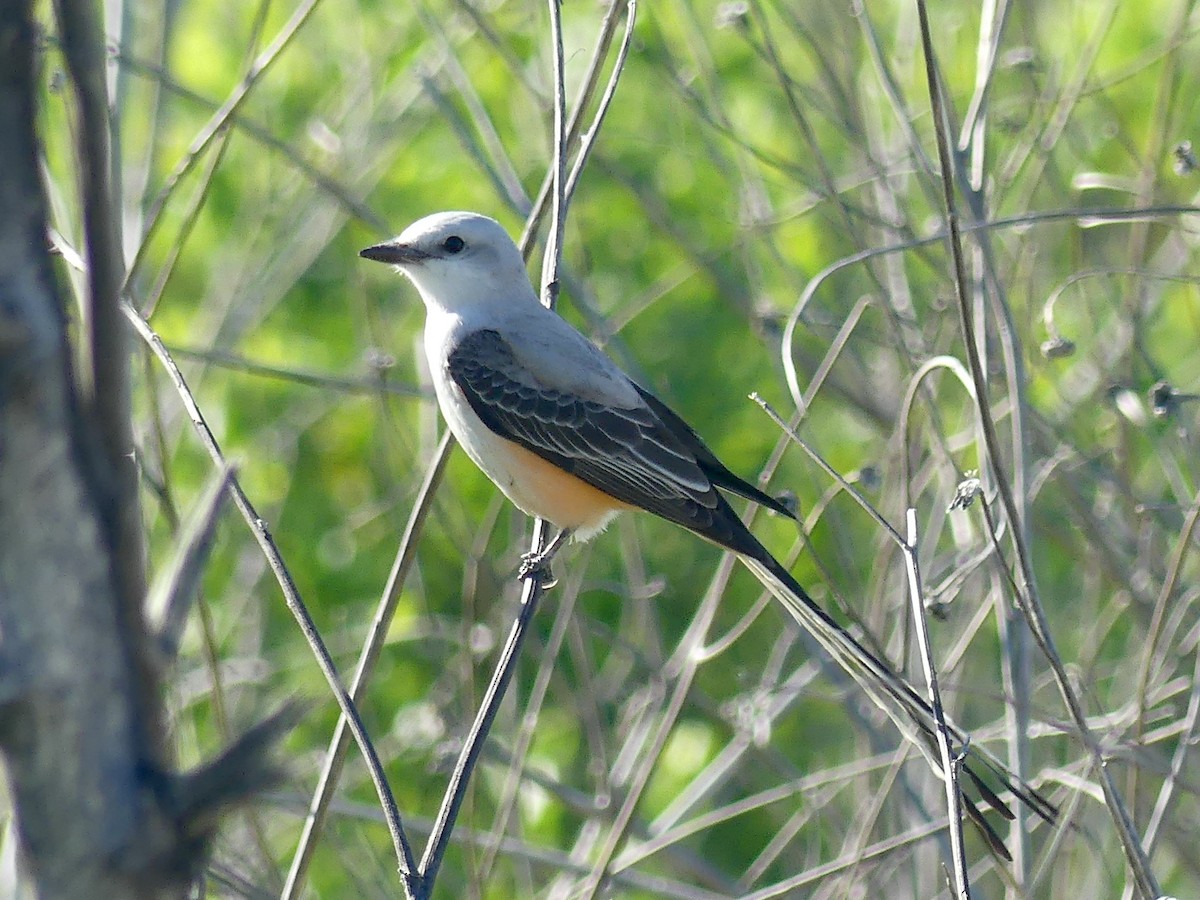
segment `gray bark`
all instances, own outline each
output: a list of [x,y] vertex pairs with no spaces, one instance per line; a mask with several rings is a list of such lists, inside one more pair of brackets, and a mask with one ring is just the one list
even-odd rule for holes
[[130,595],[119,555],[120,481],[75,384],[64,316],[52,275],[36,140],[34,44],[30,2],[0,0],[0,744],[17,821],[24,869],[38,896],[58,899],[180,896],[202,859],[214,816],[196,786],[216,781],[223,802],[233,795],[219,765],[206,770],[207,783],[166,773],[161,757],[161,708],[140,596]]

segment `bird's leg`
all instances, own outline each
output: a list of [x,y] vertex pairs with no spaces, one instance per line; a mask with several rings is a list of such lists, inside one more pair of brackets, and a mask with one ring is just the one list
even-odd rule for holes
[[522,561],[518,570],[518,579],[522,580],[535,575],[541,579],[544,588],[552,587],[556,583],[551,570],[551,562],[553,558],[572,533],[570,528],[562,528],[541,552],[530,552],[522,555]]

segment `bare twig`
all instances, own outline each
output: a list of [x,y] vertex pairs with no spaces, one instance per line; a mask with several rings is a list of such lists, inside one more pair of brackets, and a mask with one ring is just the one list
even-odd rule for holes
[[501,792],[493,825],[490,832],[492,840],[485,843],[477,869],[485,882],[491,872],[499,849],[502,836],[506,833],[519,796],[524,774],[523,762],[535,737],[538,717],[555,671],[554,662],[562,647],[571,618],[574,614],[582,582],[582,565],[580,577],[573,577],[570,584],[564,586],[562,599],[557,609],[549,638],[543,648],[535,679],[518,728],[516,742],[511,751],[512,762]]
[[1170,802],[1182,786],[1181,778],[1188,755],[1196,746],[1195,736],[1200,725],[1200,646],[1193,650],[1194,659],[1191,689],[1186,711],[1181,724],[1180,735],[1171,759],[1169,772],[1163,782],[1147,825],[1145,838],[1148,853],[1153,853],[1167,818]]
[[958,761],[954,758],[950,743],[950,735],[945,719],[929,637],[918,561],[916,551],[918,540],[916,510],[910,507],[905,515],[907,528],[904,554],[908,578],[910,603],[920,655],[929,693],[942,769],[942,777],[946,795],[949,831],[953,863],[953,876],[956,894],[962,900],[970,898],[970,885],[963,842],[961,796],[958,784]]
[[934,835],[944,827],[944,822],[935,821],[912,828],[908,832],[884,839],[852,853],[843,855],[827,863],[813,866],[798,874],[756,891],[742,895],[741,900],[772,900],[772,898],[794,896],[802,888],[820,883],[843,871],[872,862],[899,849],[908,847],[920,839]]
[[[796,407],[802,410],[805,392],[800,386],[794,351],[795,337],[804,313],[816,293],[832,275],[876,257],[944,243],[950,235],[949,230],[940,230],[930,235],[912,240],[871,248],[848,255],[826,266],[808,281],[788,316],[781,340],[781,357],[789,390]],[[1132,222],[1144,219],[1159,219],[1171,216],[1200,214],[1200,206],[1168,204],[1159,204],[1138,208],[1091,208],[1075,207],[1001,217],[985,222],[975,222],[957,225],[958,234],[969,234],[984,230],[991,231],[1070,220],[1094,224],[1104,222]]]
[[558,292],[558,273],[562,256],[562,246],[568,202],[566,191],[567,142],[566,125],[564,55],[562,36],[561,9],[557,0],[549,0],[554,84],[553,106],[554,118],[552,165],[553,173],[551,200],[552,222],[543,259],[542,280],[542,299],[545,306],[554,309]]
[[[362,701],[385,641],[408,573],[415,559],[417,542],[437,489],[441,483],[447,461],[455,444],[448,430],[435,452],[415,501],[380,601],[375,612],[350,685],[350,699],[356,704]],[[302,833],[280,899],[299,897],[342,770],[350,738],[351,723],[343,713],[339,718],[325,756],[318,782],[308,808]]]
[[1056,649],[1042,610],[1031,561],[1010,487],[1000,467],[999,443],[988,405],[987,377],[977,346],[954,192],[954,165],[949,146],[925,0],[917,0],[928,87],[934,117],[950,251],[953,264],[956,303],[971,374],[978,398],[977,408],[989,461],[1005,514],[1013,526],[1010,530],[1021,577],[1017,596],[1036,640],[1050,664],[1060,691],[1092,760],[1132,873],[1143,895],[1151,899],[1161,894],[1133,823],[1107,766],[1100,747],[1088,726],[1084,712]]
[[[525,580],[519,611],[499,656],[496,669],[487,687],[476,717],[464,741],[463,748],[450,779],[443,802],[435,821],[420,867],[421,886],[414,898],[421,900],[431,897],[434,883],[447,848],[472,774],[503,697],[513,676],[523,643],[528,634],[542,589],[540,577],[530,577]],[[543,528],[535,528],[535,552],[542,547],[545,536],[544,522],[538,521]]]
[[192,516],[177,533],[174,557],[152,584],[147,601],[147,614],[157,618],[157,636],[166,658],[175,659],[188,614],[199,593],[201,578],[209,555],[232,472],[230,468],[220,468],[211,476]]
[[1168,571],[1157,596],[1149,627],[1146,632],[1146,637],[1139,668],[1136,695],[1139,708],[1137,726],[1139,734],[1143,728],[1151,673],[1168,606],[1178,586],[1192,538],[1200,519],[1200,492],[1198,492],[1186,516],[1174,549],[1170,557]]
[[[471,777],[496,714],[513,676],[522,646],[534,617],[543,588],[544,572],[535,569],[524,581],[518,614],[502,650],[494,672],[452,774],[430,838],[420,864],[420,898],[429,897],[456,822]],[[550,0],[555,89],[554,98],[554,132],[552,212],[553,226],[545,251],[543,267],[543,303],[552,310],[558,295],[558,269],[561,258],[566,203],[564,199],[566,155],[564,66],[561,21],[558,0]],[[534,524],[531,552],[537,554],[545,548],[549,524],[539,518]]]
[[[385,814],[406,889],[416,874],[414,857],[403,828],[397,808],[377,753],[362,723],[354,704],[342,683],[335,666],[305,606],[265,522],[258,514],[235,477],[230,476],[229,487],[235,504],[249,526],[281,588],[286,602],[306,638],[362,752]],[[228,467],[219,446],[183,377],[159,337],[131,305],[123,302],[122,311],[165,368],[205,448],[216,465]]]
[[119,307],[123,273],[123,259],[112,173],[104,32],[95,5],[85,0],[57,0],[56,11],[64,52],[77,95],[80,116],[77,153],[86,239],[89,298],[85,313],[88,353],[84,391],[105,461],[115,476],[106,517],[116,548],[115,562],[128,623],[140,622],[145,590],[145,551],[133,447],[131,368],[126,329]]
[[135,277],[141,267],[143,258],[162,219],[162,213],[178,186],[199,160],[201,156],[234,118],[254,87],[270,69],[314,12],[321,0],[303,0],[268,46],[246,66],[244,76],[227,99],[197,134],[186,152],[166,179],[162,188],[148,210],[143,234],[137,252],[126,276],[127,280]]
[[[361,198],[352,195],[349,190],[333,177],[323,172],[306,159],[289,143],[281,139],[264,126],[235,110],[218,127],[243,133],[263,147],[279,153],[294,168],[323,192],[335,200],[344,211],[380,233],[387,232],[386,224],[380,217],[365,205]],[[169,93],[212,111],[222,109],[221,105],[183,86],[160,66],[130,53],[127,48],[118,48],[116,56],[123,66],[151,78]]]
[[[566,146],[567,151],[577,142],[585,114],[598,83],[618,21],[618,14],[622,5],[621,0],[613,0],[606,10],[588,68],[573,106],[571,117],[567,127]],[[554,176],[555,171],[552,167],[546,174],[540,187],[519,242],[522,247],[528,246],[538,231],[555,187]],[[577,161],[565,192],[568,197],[573,193],[573,182],[580,166]],[[620,64],[623,54],[610,80],[610,84],[616,84],[614,80],[624,68]],[[598,133],[601,119],[596,118],[589,132],[593,136]],[[579,158],[586,156],[581,153]]]
[[280,380],[330,391],[378,396],[382,394],[428,400],[433,398],[433,391],[410,384],[403,384],[381,377],[369,377],[353,378],[303,369],[267,364],[242,355],[214,348],[208,349],[171,344],[166,347],[174,357],[195,360],[220,368],[264,378]]
[[906,543],[903,537],[871,503],[863,496],[861,492],[804,441],[790,424],[784,420],[774,408],[755,392],[748,396],[752,401],[759,405],[788,438],[802,449],[850,496],[879,524],[898,547],[904,548]]
[[[624,71],[629,50],[631,46],[636,22],[637,0],[611,0],[602,31],[602,38],[609,34],[610,24],[623,7],[625,14],[625,31],[608,81],[591,124],[582,137],[579,151],[572,166],[564,191],[564,200],[568,205],[573,196],[591,153],[599,136],[601,128],[616,92],[617,86]],[[583,112],[581,106],[577,112]]]

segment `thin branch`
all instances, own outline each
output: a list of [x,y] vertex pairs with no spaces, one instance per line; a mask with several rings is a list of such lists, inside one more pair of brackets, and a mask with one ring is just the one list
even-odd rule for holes
[[[940,230],[925,237],[867,249],[845,256],[822,269],[807,282],[786,321],[780,344],[785,376],[792,398],[798,409],[803,409],[804,390],[800,387],[793,347],[797,330],[809,303],[823,284],[833,275],[845,269],[880,256],[903,252],[944,243],[951,234],[946,230]],[[1127,223],[1144,219],[1160,219],[1168,216],[1200,214],[1200,205],[1159,204],[1150,206],[1127,208],[1095,208],[1075,207],[1056,210],[1031,212],[985,221],[955,225],[959,234],[970,234],[980,231],[993,231],[1068,220],[1078,220],[1082,227],[1110,223]]]
[[[572,114],[567,127],[566,148],[573,146],[578,139],[584,116],[598,84],[603,65],[613,38],[621,4],[620,0],[613,0],[606,10],[588,68],[573,106]],[[554,169],[550,168],[540,187],[519,242],[519,246],[527,247],[539,229],[554,188]],[[598,133],[601,120],[594,117],[589,134],[593,136]],[[568,196],[573,192],[574,169],[566,191]]]
[[1139,734],[1143,727],[1151,673],[1158,643],[1161,636],[1168,605],[1178,586],[1193,534],[1200,522],[1200,493],[1198,491],[1185,519],[1168,565],[1168,570],[1157,597],[1144,643],[1138,675],[1136,695],[1139,709],[1137,728]]
[[97,19],[99,8],[89,0],[56,0],[56,13],[63,49],[76,91],[79,111],[77,162],[79,169],[86,244],[89,297],[85,313],[88,353],[84,391],[88,400],[92,424],[100,438],[105,466],[116,474],[105,517],[114,542],[116,571],[126,620],[131,625],[140,618],[145,592],[145,553],[136,467],[133,454],[131,366],[126,329],[119,306],[124,273],[111,159],[106,64],[102,23]]
[[[356,218],[380,234],[386,234],[388,230],[385,221],[365,205],[361,198],[352,195],[336,180],[302,157],[295,147],[275,135],[266,127],[248,118],[239,111],[235,111],[224,120],[222,127],[243,133],[265,148],[275,151],[319,190],[333,199],[347,214]],[[132,54],[123,48],[117,48],[116,57],[122,65],[153,80],[168,92],[214,112],[221,109],[222,105],[180,84],[161,66]]]
[[1043,613],[1030,557],[1021,528],[1015,500],[1000,465],[1000,444],[987,400],[987,374],[983,367],[976,339],[954,190],[954,165],[949,146],[925,0],[917,0],[928,87],[934,120],[950,250],[953,266],[956,303],[971,374],[979,400],[977,407],[991,469],[1005,514],[1011,524],[1010,533],[1015,547],[1022,583],[1016,595],[1040,649],[1050,663],[1056,682],[1090,756],[1123,847],[1128,864],[1142,894],[1148,898],[1158,897],[1161,893],[1129,813],[1113,780],[1100,747],[1088,726],[1085,714],[1056,648]]
[[906,514],[907,531],[904,552],[911,608],[920,655],[928,689],[942,769],[942,778],[946,794],[949,832],[953,863],[953,875],[957,896],[962,900],[970,900],[970,885],[963,843],[961,796],[958,783],[958,762],[952,755],[949,730],[946,724],[928,630],[917,554],[918,538],[916,510],[910,506]]
[[870,502],[863,496],[861,492],[804,441],[790,424],[784,420],[774,408],[755,392],[749,395],[749,399],[759,405],[764,411],[792,442],[799,446],[848,494],[866,511],[877,524],[886,531],[890,539],[899,547],[903,549],[906,545],[904,538]]
[[126,283],[135,277],[141,267],[144,256],[162,220],[162,213],[179,185],[210,145],[224,130],[235,117],[252,90],[274,64],[315,10],[320,0],[303,0],[269,45],[247,66],[243,78],[195,137],[185,153],[167,177],[162,188],[148,209],[142,238],[126,277]]
[[1193,651],[1194,659],[1191,689],[1187,709],[1179,729],[1180,733],[1170,765],[1170,769],[1161,787],[1146,828],[1146,843],[1148,853],[1153,853],[1163,826],[1166,821],[1171,800],[1180,787],[1184,787],[1181,778],[1189,752],[1196,746],[1195,736],[1200,725],[1200,646]]
[[[517,662],[543,590],[544,572],[535,570],[524,580],[518,614],[510,631],[476,717],[467,736],[451,777],[429,841],[420,864],[420,890],[418,900],[431,896],[435,880],[448,845],[473,772],[500,705],[515,672]],[[564,195],[566,156],[564,61],[560,12],[557,0],[549,0],[551,19],[555,90],[554,99],[554,134],[552,212],[553,226],[545,251],[543,266],[543,303],[553,310],[558,294],[558,274],[566,208]],[[534,523],[531,552],[538,555],[546,545],[549,524],[538,518]]]
[[[229,488],[235,504],[250,528],[280,586],[289,609],[297,621],[342,711],[349,721],[351,730],[362,752],[384,812],[406,888],[416,873],[414,858],[380,760],[354,705],[308,612],[265,522],[258,514],[234,476],[230,475]],[[217,466],[227,468],[227,464],[218,444],[185,380],[159,337],[133,306],[122,302],[123,312],[163,366],[177,391],[207,452]]]
[[542,280],[542,298],[544,305],[551,309],[555,307],[558,291],[558,273],[562,256],[562,246],[568,202],[566,194],[566,166],[567,162],[564,57],[560,3],[556,0],[549,0],[554,83],[554,142],[552,160],[553,177],[551,199],[552,223],[543,259]]
[[[350,699],[356,706],[363,699],[388,634],[405,581],[415,559],[417,543],[455,442],[448,430],[435,452],[415,501],[380,601],[375,612],[350,685]],[[315,852],[344,763],[350,737],[351,722],[342,713],[335,727],[314,794],[309,805],[302,832],[280,899],[285,900],[299,896],[305,883],[308,867]]]
[[433,399],[433,391],[409,384],[403,384],[383,378],[383,367],[376,369],[379,373],[377,377],[352,378],[303,369],[278,366],[257,361],[242,355],[213,348],[208,349],[170,344],[166,347],[174,357],[199,361],[220,368],[265,378],[277,379],[311,387],[352,394],[378,395],[382,394],[428,400]]
[[[543,589],[538,576],[525,579],[519,611],[500,654],[495,671],[488,685],[476,717],[464,741],[462,751],[453,771],[420,866],[420,891],[414,895],[417,900],[425,900],[432,896],[434,883],[447,848],[472,774],[500,705],[515,672],[517,661]],[[545,537],[543,532],[535,534],[535,550],[542,546],[536,539]]]
[[580,148],[572,167],[564,191],[565,202],[569,204],[600,133],[601,128],[616,92],[617,87],[625,68],[627,58],[632,42],[636,20],[637,0],[613,0],[606,18],[604,32],[607,36],[610,19],[615,21],[615,15],[622,7],[625,11],[626,27],[610,77],[590,126],[582,137]]
[[211,475],[189,520],[176,532],[173,558],[160,573],[150,589],[146,605],[148,615],[156,619],[157,635],[161,650],[171,661],[176,657],[189,612],[200,591],[200,585],[223,507],[232,470],[228,468],[220,468]]
[[804,887],[817,884],[841,872],[876,860],[900,849],[907,848],[920,839],[934,835],[944,826],[939,820],[913,827],[907,832],[883,839],[869,846],[841,856],[827,863],[817,865],[768,887],[743,895],[741,900],[770,900],[777,897],[797,896],[796,892]]
[[488,879],[500,848],[500,842],[508,827],[525,779],[524,762],[536,736],[538,719],[555,670],[554,663],[560,652],[581,590],[584,566],[580,566],[580,575],[571,579],[558,606],[549,637],[542,650],[535,678],[518,727],[516,742],[510,753],[512,761],[503,786],[490,834],[492,839],[485,843],[476,870],[484,880]]

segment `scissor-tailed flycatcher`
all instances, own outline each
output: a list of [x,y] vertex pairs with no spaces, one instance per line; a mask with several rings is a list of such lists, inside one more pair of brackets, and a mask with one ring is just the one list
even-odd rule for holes
[[[686,423],[659,400],[632,382],[605,354],[537,298],[518,250],[497,221],[474,213],[448,211],[419,220],[393,240],[362,250],[363,258],[393,264],[415,284],[427,309],[425,346],[440,407],[454,435],[470,457],[520,509],[561,528],[545,554],[526,558],[523,573],[546,564],[568,535],[584,541],[598,533],[623,509],[643,509],[683,526],[739,556],[802,625],[930,757],[935,725],[929,705],[902,677],[827,614],[745,526],[720,491],[730,491],[794,519],[787,508],[725,467]],[[990,770],[1003,785],[1045,818],[1053,818],[1053,806],[1011,776],[999,761],[973,748],[968,756]],[[1002,842],[970,801],[965,806],[996,851],[1007,857]],[[1011,813],[969,766],[964,768],[989,804],[1011,818]],[[954,737],[965,746],[966,736],[955,730]]]

